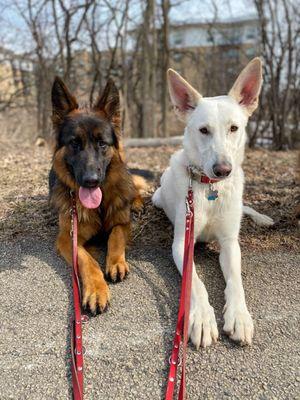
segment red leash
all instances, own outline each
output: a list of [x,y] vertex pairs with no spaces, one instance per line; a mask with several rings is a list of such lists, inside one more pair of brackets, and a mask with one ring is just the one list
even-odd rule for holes
[[80,286],[78,274],[78,246],[77,242],[78,230],[78,220],[75,195],[71,192],[72,202],[71,218],[72,224],[71,230],[72,240],[72,256],[73,260],[72,265],[72,281],[73,291],[74,315],[72,320],[71,339],[71,349],[72,363],[71,367],[72,373],[73,399],[76,400],[83,400],[83,356],[82,333],[82,322],[87,322],[87,316],[81,314],[81,299]]
[[177,369],[180,364],[179,354],[181,343],[182,341],[182,368],[180,386],[178,400],[184,400],[186,393],[186,386],[185,382],[186,370],[186,354],[188,338],[188,332],[192,278],[192,274],[194,250],[194,206],[192,184],[191,178],[186,199],[186,212],[185,235],[183,269],[181,291],[177,323],[171,356],[169,361],[170,365],[165,400],[171,400],[173,399],[176,382]]
[[[178,316],[176,329],[170,361],[170,366],[165,400],[173,400],[174,393],[176,382],[177,369],[180,364],[179,355],[180,347],[182,341],[182,368],[178,400],[185,400],[186,392],[186,385],[185,381],[186,369],[186,354],[188,339],[188,332],[190,305],[192,282],[192,272],[194,252],[194,205],[192,185],[192,178],[190,173],[190,180],[188,192],[186,199],[186,212],[185,235],[183,269],[181,291]],[[82,322],[87,322],[87,316],[81,314],[81,301],[80,286],[78,274],[78,245],[77,241],[78,229],[78,219],[76,205],[76,199],[73,193],[71,193],[72,201],[72,208],[71,212],[72,226],[71,230],[72,240],[72,256],[73,260],[72,277],[74,308],[74,317],[72,321],[71,347],[72,361],[72,374],[73,396],[73,400],[83,400],[83,356],[82,333]],[[210,184],[218,181],[203,177],[200,182]]]

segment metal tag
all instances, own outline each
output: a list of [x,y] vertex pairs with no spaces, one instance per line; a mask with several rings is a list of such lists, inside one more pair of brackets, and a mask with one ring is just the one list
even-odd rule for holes
[[218,197],[218,190],[213,190],[213,188],[212,184],[209,184],[209,190],[207,195],[207,199],[210,201],[216,200]]

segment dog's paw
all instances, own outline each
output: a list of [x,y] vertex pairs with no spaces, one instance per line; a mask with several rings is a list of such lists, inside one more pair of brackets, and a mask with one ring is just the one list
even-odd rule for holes
[[254,327],[253,323],[252,318],[246,307],[240,308],[233,306],[225,306],[224,321],[224,325],[223,329],[226,334],[233,340],[238,342],[242,345],[251,345],[254,332]]
[[126,261],[120,261],[117,263],[107,263],[106,268],[106,276],[110,278],[114,283],[118,280],[122,281],[126,276],[129,272],[129,267]]
[[109,287],[103,277],[102,273],[99,272],[99,275],[91,277],[85,280],[83,288],[83,300],[82,302],[84,307],[88,306],[91,312],[95,314],[98,310],[102,312],[106,309],[109,303],[110,295]]
[[214,311],[209,303],[205,304],[199,301],[196,305],[191,307],[190,315],[189,320],[189,335],[190,339],[197,349],[201,346],[205,348],[216,342],[218,338],[218,331]]

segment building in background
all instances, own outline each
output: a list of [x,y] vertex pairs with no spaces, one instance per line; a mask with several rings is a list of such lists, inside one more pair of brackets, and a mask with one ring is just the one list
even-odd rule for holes
[[34,63],[30,57],[21,54],[17,54],[10,50],[0,47],[0,109],[9,106],[11,107],[23,105],[28,99],[32,97],[35,91],[34,88]]
[[228,90],[230,85],[238,72],[248,61],[256,56],[260,54],[260,44],[259,21],[256,16],[247,16],[238,18],[232,18],[220,21],[183,23],[170,26],[169,41],[172,66],[179,72],[190,79],[191,83],[201,88],[204,94],[215,95]]

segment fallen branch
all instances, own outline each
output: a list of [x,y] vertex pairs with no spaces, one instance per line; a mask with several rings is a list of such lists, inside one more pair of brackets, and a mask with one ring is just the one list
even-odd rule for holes
[[169,146],[173,146],[180,145],[182,142],[183,136],[173,136],[175,137],[159,138],[129,138],[124,140],[124,143],[125,147],[150,147]]

